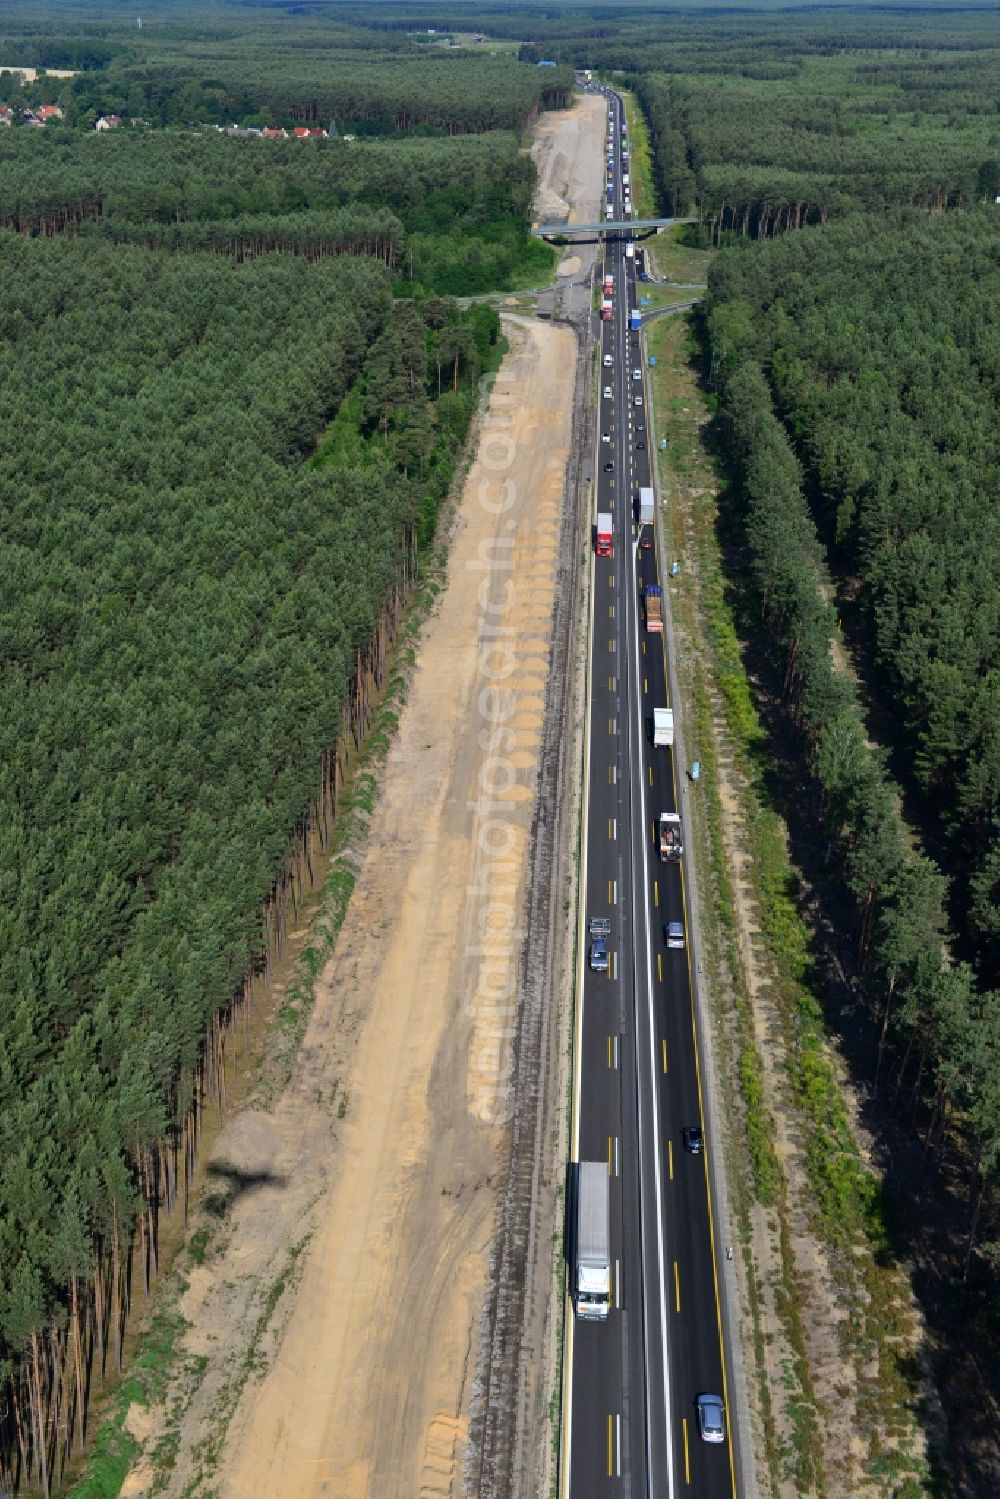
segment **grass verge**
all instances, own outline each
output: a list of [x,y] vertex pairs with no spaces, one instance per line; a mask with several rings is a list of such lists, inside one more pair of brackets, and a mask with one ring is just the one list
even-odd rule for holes
[[629,156],[628,165],[632,200],[635,216],[639,218],[654,217],[656,210],[656,201],[653,185],[649,138],[644,116],[633,94],[622,90],[626,116]]

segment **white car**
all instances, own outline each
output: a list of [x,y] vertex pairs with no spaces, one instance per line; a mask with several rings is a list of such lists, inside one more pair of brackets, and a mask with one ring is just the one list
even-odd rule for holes
[[632,374],[632,378],[637,381],[642,379],[642,374],[641,368],[633,368]]
[[611,433],[606,431],[602,433],[602,438],[601,436],[602,443],[610,444],[611,438]]
[[611,367],[613,363],[613,359],[611,354],[605,354],[603,357],[603,363],[604,367]]
[[611,386],[605,386],[603,390],[603,396],[605,400],[613,400],[613,392]]
[[643,398],[640,394],[634,397],[634,406],[640,409],[643,405]]

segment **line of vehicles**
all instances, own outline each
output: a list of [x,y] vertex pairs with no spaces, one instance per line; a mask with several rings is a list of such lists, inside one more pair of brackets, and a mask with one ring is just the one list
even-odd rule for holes
[[[598,1499],[602,1492],[674,1493],[678,1464],[695,1499],[736,1499],[736,1480],[721,1451],[728,1438],[724,1352],[709,1332],[719,1314],[712,1273],[711,1206],[696,1055],[696,1028],[687,940],[684,828],[671,755],[675,746],[674,712],[669,703],[666,602],[655,559],[655,497],[649,469],[636,279],[647,275],[643,249],[611,230],[596,304],[601,345],[600,417],[593,534],[596,621],[607,617],[607,655],[594,662],[591,684],[592,743],[607,743],[589,771],[586,884],[575,1096],[573,1163],[567,1183],[567,1277],[573,1315],[567,1334],[569,1384],[564,1499]],[[632,212],[627,137],[620,98],[602,88],[610,101],[606,219],[628,219]],[[711,1457],[689,1461],[688,1432],[716,1446]]]

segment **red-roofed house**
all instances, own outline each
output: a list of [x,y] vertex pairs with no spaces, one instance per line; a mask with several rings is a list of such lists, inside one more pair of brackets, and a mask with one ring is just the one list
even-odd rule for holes
[[287,131],[280,127],[265,127],[262,132],[263,138],[274,139],[287,139]]
[[56,119],[61,120],[64,116],[62,108],[56,104],[46,104],[39,107],[37,111],[37,117],[46,122],[51,119]]

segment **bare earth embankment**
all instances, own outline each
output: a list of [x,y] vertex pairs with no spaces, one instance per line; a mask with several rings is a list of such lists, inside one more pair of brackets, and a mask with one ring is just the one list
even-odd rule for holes
[[[534,213],[537,222],[587,223],[596,221],[601,212],[604,184],[603,140],[607,119],[607,107],[602,97],[594,94],[579,97],[572,110],[543,114],[536,127],[531,153],[538,175]],[[557,268],[557,276],[573,276],[589,265],[594,255],[594,244],[576,248],[570,245]]]

